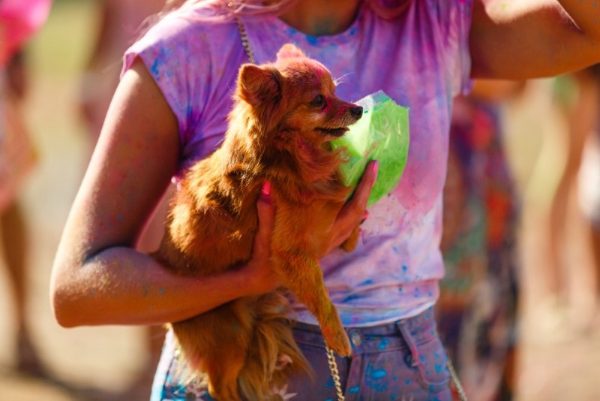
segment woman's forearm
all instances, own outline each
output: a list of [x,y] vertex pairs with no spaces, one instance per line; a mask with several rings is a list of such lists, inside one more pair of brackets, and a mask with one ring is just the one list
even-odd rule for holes
[[77,267],[54,266],[59,273],[53,277],[51,293],[56,318],[61,325],[68,327],[87,325],[120,324],[159,324],[187,319],[212,309],[236,298],[252,294],[252,285],[244,270],[228,272],[217,276],[194,278],[173,275],[151,257],[126,247],[113,247],[100,252]]

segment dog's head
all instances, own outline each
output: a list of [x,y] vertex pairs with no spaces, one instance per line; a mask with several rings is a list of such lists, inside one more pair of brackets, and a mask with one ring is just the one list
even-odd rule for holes
[[275,63],[259,66],[245,63],[240,70],[236,95],[237,101],[245,103],[253,123],[258,125],[262,141],[267,145],[272,145],[279,149],[289,149],[302,144],[318,147],[345,133],[350,125],[362,117],[362,107],[340,100],[335,94],[335,85],[329,71],[320,63],[307,57],[295,46],[288,44],[283,46],[279,52]]

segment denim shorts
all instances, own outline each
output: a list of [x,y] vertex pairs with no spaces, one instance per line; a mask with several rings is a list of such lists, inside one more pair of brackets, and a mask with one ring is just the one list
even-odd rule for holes
[[[447,356],[437,333],[433,310],[429,309],[418,316],[383,325],[363,328],[348,328],[347,332],[352,343],[353,355],[347,358],[337,357],[337,363],[346,401],[451,401],[450,376],[447,367]],[[315,371],[314,380],[304,377],[292,377],[287,387],[281,390],[282,399],[294,401],[336,401],[335,385],[330,372],[323,340],[318,327],[297,322],[294,328],[296,341]],[[184,361],[177,354],[172,333],[168,333],[167,338],[153,387],[151,401],[215,401],[208,394],[202,382],[186,380]]]

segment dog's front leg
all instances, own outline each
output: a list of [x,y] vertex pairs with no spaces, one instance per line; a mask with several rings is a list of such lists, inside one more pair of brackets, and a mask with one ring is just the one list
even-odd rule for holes
[[349,356],[351,352],[350,343],[334,306],[330,300],[324,284],[322,271],[317,261],[299,250],[278,251],[274,250],[274,266],[284,285],[292,291],[299,301],[303,303],[312,314],[317,318],[327,345],[338,354],[344,356]]

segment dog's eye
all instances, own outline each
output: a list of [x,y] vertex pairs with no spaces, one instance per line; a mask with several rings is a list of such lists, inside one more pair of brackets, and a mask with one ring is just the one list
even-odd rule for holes
[[311,106],[317,108],[323,108],[326,104],[325,97],[322,95],[320,94],[316,96],[310,103]]

